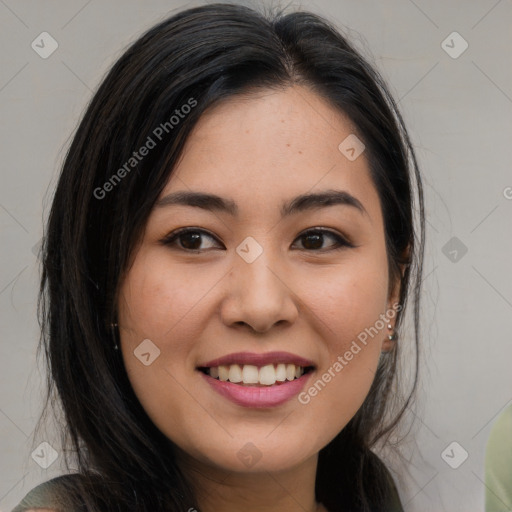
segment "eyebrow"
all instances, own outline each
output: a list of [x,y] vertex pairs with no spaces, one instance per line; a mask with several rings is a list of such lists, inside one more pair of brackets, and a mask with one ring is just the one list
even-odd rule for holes
[[[347,192],[338,190],[327,190],[322,192],[302,194],[289,201],[283,203],[281,207],[281,217],[283,217],[302,212],[334,205],[343,205],[353,207],[367,215],[369,215],[359,200]],[[224,212],[232,216],[237,216],[239,211],[237,204],[232,199],[224,198],[214,194],[191,191],[176,191],[165,196],[156,202],[156,207],[164,207],[172,205],[180,205],[196,207],[209,211],[213,211]]]

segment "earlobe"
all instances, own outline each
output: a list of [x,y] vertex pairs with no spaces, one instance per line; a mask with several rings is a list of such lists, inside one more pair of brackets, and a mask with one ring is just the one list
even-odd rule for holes
[[[401,308],[396,308],[400,303],[400,295],[402,283],[407,264],[399,264],[400,271],[400,275],[396,278],[393,286],[390,291],[388,306],[388,311],[393,310],[394,313],[392,318],[395,318],[397,313]],[[396,347],[396,343],[398,339],[398,335],[393,325],[396,323],[396,318],[391,324],[391,322],[387,324],[388,333],[382,341],[381,350],[383,352],[390,352]]]
[[381,351],[383,353],[388,353],[392,351],[395,347],[394,342],[389,341],[387,338],[385,339],[384,339],[382,344]]
[[381,351],[384,352],[388,352],[392,351],[395,347],[398,336],[391,323],[389,323],[387,327],[388,327],[389,334],[385,337],[382,343],[381,347]]

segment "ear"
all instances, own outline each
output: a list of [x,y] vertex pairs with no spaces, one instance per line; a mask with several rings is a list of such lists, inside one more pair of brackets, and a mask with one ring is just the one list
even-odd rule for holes
[[[389,335],[395,332],[395,327],[397,311],[397,306],[399,302],[400,292],[401,288],[400,283],[401,285],[400,275],[395,280],[395,282],[390,284],[390,292],[385,315],[388,320],[386,326],[382,341],[381,350],[383,352],[390,352],[395,346],[397,340],[389,339]],[[387,325],[392,325],[390,330]],[[402,276],[404,271],[400,271]]]
[[386,333],[382,342],[381,351],[386,352],[390,351],[395,347],[396,340],[390,340],[388,335],[394,332],[396,321],[397,306],[399,303],[401,291],[402,280],[408,265],[409,265],[409,256],[410,252],[408,247],[407,249],[403,254],[402,261],[399,265],[400,274],[395,277],[394,281],[390,283],[389,290],[389,294],[387,308],[387,312],[392,311],[396,311],[392,318],[390,318],[389,324],[393,327],[389,331],[386,325]]

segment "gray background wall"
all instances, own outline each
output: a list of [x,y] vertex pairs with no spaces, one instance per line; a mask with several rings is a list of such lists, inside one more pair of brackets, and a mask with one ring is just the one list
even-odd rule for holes
[[[407,511],[423,512],[444,510],[469,512],[483,509],[483,461],[485,444],[494,419],[512,400],[512,276],[510,269],[512,250],[512,182],[510,145],[512,132],[512,4],[511,0],[445,1],[408,0],[360,1],[317,0],[293,5],[317,12],[337,23],[382,72],[399,103],[415,145],[426,184],[428,249],[425,265],[424,346],[420,400],[410,411],[417,419],[413,437],[404,445],[406,456],[412,459],[411,475],[398,481]],[[41,442],[56,445],[52,431],[30,437],[39,411],[44,370],[35,363],[38,328],[35,314],[38,270],[35,248],[42,234],[42,218],[71,134],[82,111],[102,76],[127,44],[174,9],[200,2],[114,0],[106,2],[78,0],[28,1],[0,0],[0,62],[1,162],[0,215],[1,237],[0,294],[1,316],[0,368],[0,511],[9,511],[31,487],[63,472],[61,453],[46,470],[38,465],[30,454],[45,451],[47,460],[51,450]],[[56,51],[44,60],[30,45],[43,32],[47,32],[59,43]],[[458,444],[453,452],[456,466],[465,450],[470,456],[455,470],[444,461],[441,453],[455,440]],[[51,47],[47,35],[45,41],[45,52]]]

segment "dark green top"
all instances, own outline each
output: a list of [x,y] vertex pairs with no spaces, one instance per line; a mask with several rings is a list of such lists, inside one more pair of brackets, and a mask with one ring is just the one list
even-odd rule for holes
[[66,491],[64,486],[64,482],[72,481],[73,479],[80,478],[80,474],[72,474],[68,475],[63,475],[52,479],[39,485],[32,489],[11,512],[23,512],[35,508],[45,508],[58,510],[60,512],[74,512],[66,497]]
[[[73,508],[66,498],[66,493],[64,483],[71,481],[76,478],[80,478],[80,474],[71,474],[69,475],[63,475],[43,483],[32,489],[11,512],[23,512],[35,508],[42,508],[53,509],[62,512],[73,512]],[[390,475],[389,475],[391,483],[393,487],[393,500],[388,509],[381,512],[403,512],[403,510],[398,493]]]

